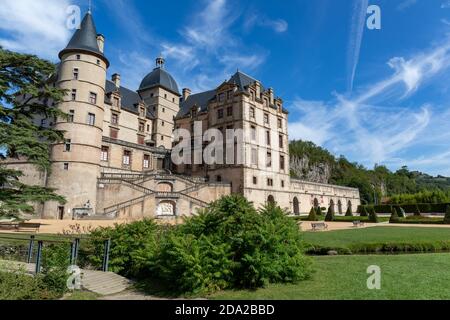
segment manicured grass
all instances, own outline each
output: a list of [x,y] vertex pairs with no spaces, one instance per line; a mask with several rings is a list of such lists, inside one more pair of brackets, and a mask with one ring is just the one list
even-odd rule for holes
[[432,241],[450,240],[450,228],[436,228],[414,227],[384,227],[378,226],[376,227],[366,228],[325,232],[304,232],[303,235],[305,241],[310,244],[324,246],[339,246],[344,247],[352,244],[365,243],[390,242],[398,242],[402,241],[407,242]]
[[[310,280],[291,285],[270,285],[266,288],[253,291],[224,291],[211,296],[212,299],[269,299],[292,300],[321,300],[325,299],[340,300],[361,300],[418,299],[422,300],[431,299],[450,299],[450,254],[419,254],[415,255],[391,255],[345,256],[314,257],[316,271]],[[366,269],[372,265],[378,265],[381,269],[381,290],[369,290],[366,283],[369,276]]]

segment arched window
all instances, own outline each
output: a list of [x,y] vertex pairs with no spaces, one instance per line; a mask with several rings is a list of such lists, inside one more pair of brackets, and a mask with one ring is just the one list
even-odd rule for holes
[[275,204],[275,200],[273,196],[271,195],[270,194],[267,200],[267,203],[270,204]]
[[297,197],[294,197],[293,202],[293,212],[295,215],[299,215],[300,214],[299,201]]

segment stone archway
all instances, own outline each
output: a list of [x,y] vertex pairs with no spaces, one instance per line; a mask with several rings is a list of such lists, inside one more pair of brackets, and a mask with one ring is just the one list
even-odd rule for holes
[[158,207],[157,205],[156,215],[159,216],[175,216],[176,214],[176,203],[173,201],[166,200],[159,202]]
[[319,202],[317,198],[314,198],[313,203],[314,208],[318,208],[319,206]]
[[331,199],[329,205],[331,207],[334,209],[335,209],[335,203],[333,199]]
[[299,215],[300,214],[299,201],[297,197],[294,197],[293,202],[293,212],[295,215]]
[[267,201],[268,204],[274,204],[276,203],[274,197],[271,195],[269,195]]
[[352,204],[351,200],[349,200],[347,205],[348,207],[349,209],[350,207],[350,211],[353,212]]

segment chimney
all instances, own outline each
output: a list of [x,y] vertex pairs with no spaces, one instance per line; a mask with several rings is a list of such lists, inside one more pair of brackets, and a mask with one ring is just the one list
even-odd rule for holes
[[183,101],[186,101],[189,96],[190,96],[191,92],[192,91],[188,88],[184,88],[182,91]]
[[273,88],[269,88],[268,90],[269,96],[270,105],[273,105],[274,103],[274,92]]
[[114,83],[116,87],[116,88],[120,88],[120,81],[121,79],[120,74],[116,73],[112,75],[112,82],[114,82]]
[[260,82],[258,81],[255,82],[256,86],[256,97],[254,98],[258,99],[261,99],[261,89],[262,87]]
[[98,34],[97,37],[97,42],[100,52],[102,53],[104,52],[104,48],[105,38],[102,34]]

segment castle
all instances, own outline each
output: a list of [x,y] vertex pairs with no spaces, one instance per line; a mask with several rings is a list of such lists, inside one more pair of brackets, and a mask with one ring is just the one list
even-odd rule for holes
[[[109,81],[106,75],[110,64],[104,52],[105,37],[97,33],[92,15],[89,11],[66,47],[59,54],[58,72],[50,79],[54,86],[67,90],[67,95],[58,107],[69,115],[68,119],[35,119],[43,126],[52,126],[65,132],[65,141],[51,146],[51,175],[39,171],[24,159],[7,159],[7,165],[25,172],[24,183],[51,187],[68,200],[65,204],[50,202],[37,206],[36,211],[42,218],[55,219],[89,218],[94,219],[141,219],[148,216],[166,219],[195,214],[196,210],[229,193],[241,193],[258,207],[269,202],[275,202],[293,214],[307,213],[312,206],[334,206],[337,213],[346,212],[348,205],[355,209],[360,203],[359,191],[354,189],[291,179],[289,173],[288,111],[283,107],[283,101],[275,96],[273,89],[263,87],[261,82],[239,71],[228,80],[209,91],[194,94],[188,89],[180,91],[174,78],[166,71],[163,57],[156,59],[156,67],[143,80],[137,92],[121,86],[119,74],[114,74]],[[220,132],[239,129],[244,133],[242,141],[233,143],[232,157],[240,156],[241,161],[229,163],[219,162],[211,164],[189,162],[175,165],[171,159],[171,153],[180,141],[173,138],[174,129],[182,129],[192,134],[192,155],[208,147],[208,143],[194,144],[194,140],[213,128]]]

